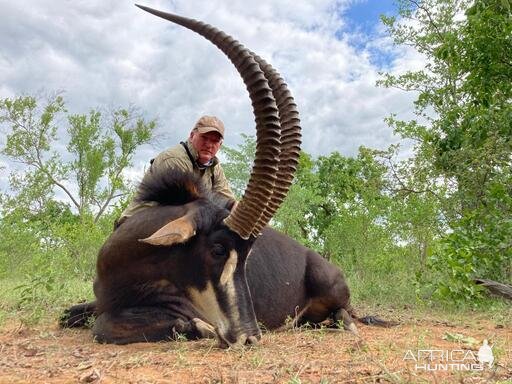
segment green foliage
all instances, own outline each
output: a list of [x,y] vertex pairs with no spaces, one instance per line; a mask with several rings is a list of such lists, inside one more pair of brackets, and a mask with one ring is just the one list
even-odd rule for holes
[[442,299],[449,298],[456,298],[465,301],[472,300],[475,304],[479,303],[474,299],[483,299],[481,288],[473,284],[473,279],[484,276],[489,279],[499,281],[509,281],[512,277],[512,209],[512,199],[505,186],[501,185],[494,185],[490,192],[489,199],[495,199],[496,203],[479,211],[473,211],[457,222],[451,233],[444,238],[438,253],[433,256],[430,262],[432,268],[440,272],[451,271],[439,285],[435,294]]
[[227,179],[233,192],[239,200],[242,196],[249,179],[256,148],[256,139],[252,136],[242,134],[243,142],[237,149],[223,146],[222,151],[226,158],[226,161],[222,162],[222,166]]
[[52,266],[44,262],[36,263],[37,269],[27,274],[22,283],[14,288],[18,295],[18,308],[29,312],[24,318],[29,322],[37,322],[44,314],[48,307],[52,305],[52,297],[60,292],[63,288],[64,284],[57,280],[56,273]]
[[[147,121],[140,117],[134,109],[120,109],[112,111],[111,116],[107,118],[98,111],[93,110],[87,115],[67,114],[62,97],[56,94],[44,102],[31,96],[0,100],[0,122],[3,128],[7,128],[6,143],[0,152],[10,160],[24,165],[23,171],[12,172],[9,178],[11,190],[9,194],[0,194],[0,281],[12,280],[16,282],[13,290],[15,297],[9,307],[25,312],[24,318],[28,321],[37,321],[51,305],[55,305],[69,281],[85,281],[90,288],[95,272],[96,255],[104,240],[110,233],[131,188],[123,175],[123,170],[130,166],[134,153],[140,145],[150,142],[156,125],[155,121]],[[56,199],[57,191],[63,192],[68,200],[60,201]],[[2,294],[1,306],[6,305]],[[70,189],[70,185],[76,186],[76,190]]]
[[70,275],[87,280],[93,277],[96,254],[104,240],[111,232],[115,218],[114,214],[105,215],[96,223],[91,215],[80,218],[74,214],[62,203],[52,202],[43,210],[34,215],[27,215],[23,209],[15,210],[4,216],[0,222],[0,277],[22,275],[36,273],[45,273],[46,269],[42,268],[41,264],[50,265],[63,276]]
[[512,275],[501,271],[510,271],[510,242],[501,228],[507,229],[511,214],[510,206],[512,161],[512,82],[512,17],[509,0],[426,0],[422,1],[400,0],[398,11],[400,17],[383,17],[383,21],[397,44],[406,44],[414,47],[426,57],[425,69],[398,75],[386,74],[379,84],[417,92],[418,97],[415,103],[418,120],[401,121],[392,115],[387,121],[403,137],[415,140],[415,156],[409,169],[415,175],[425,175],[418,184],[418,178],[401,178],[401,189],[435,197],[443,240],[427,264],[437,274],[435,291],[436,296],[452,300],[473,300],[482,297],[481,292],[472,282],[475,277],[495,278],[510,282]]
[[[40,101],[30,96],[0,100],[0,122],[9,127],[6,144],[0,152],[11,160],[26,166],[23,172],[13,172],[10,176],[11,187],[16,194],[14,199],[4,198],[4,211],[16,207],[24,206],[32,213],[43,208],[54,196],[56,190],[63,192],[66,196],[70,205],[77,210],[81,218],[94,213],[95,222],[119,198],[127,194],[131,188],[121,173],[130,165],[134,152],[140,145],[150,142],[156,125],[156,121],[146,121],[133,110],[122,109],[114,110],[110,119],[103,118],[101,112],[93,110],[87,115],[66,115],[68,124],[66,128],[68,135],[62,135],[64,129],[58,125],[66,111],[63,98],[57,95],[49,98],[42,107]],[[65,145],[71,159],[55,148]],[[77,185],[78,192],[74,193],[68,185]],[[66,136],[70,138],[67,144],[59,139]]]
[[[55,203],[39,214],[29,217],[17,216],[15,211],[0,220],[0,286],[6,281],[16,281],[13,291],[14,297],[9,298],[10,293],[6,291],[0,295],[0,312],[4,307],[9,312],[13,310],[20,311],[22,320],[31,323],[36,322],[46,315],[50,307],[54,308],[58,304],[73,301],[91,296],[92,283],[95,273],[95,265],[97,253],[105,239],[111,232],[114,216],[106,214],[95,224],[91,215],[86,220],[81,219],[61,204]],[[69,294],[68,284],[73,281],[77,283],[81,282],[80,292],[75,289]],[[88,295],[82,294],[83,286],[88,286]]]

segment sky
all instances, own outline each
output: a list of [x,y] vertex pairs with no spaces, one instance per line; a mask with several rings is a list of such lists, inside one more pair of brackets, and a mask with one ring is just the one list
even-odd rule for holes
[[[226,128],[225,144],[233,148],[243,141],[241,134],[254,134],[254,117],[245,86],[231,63],[215,46],[197,34],[140,10],[132,0],[0,0],[0,99],[62,91],[69,113],[88,113],[91,109],[136,106],[147,119],[158,119],[158,143],[138,149],[128,174],[140,178],[145,164],[160,151],[185,139],[197,119],[203,114],[216,115],[224,121]],[[382,120],[393,112],[404,118],[411,118],[414,95],[397,90],[376,87],[380,72],[400,73],[423,66],[418,54],[407,48],[393,46],[379,19],[380,14],[394,15],[395,7],[392,0],[260,0],[253,2],[242,0],[138,0],[143,5],[197,19],[213,25],[229,34],[272,64],[286,81],[298,105],[303,133],[303,149],[316,157],[337,151],[346,156],[356,155],[359,145],[382,149],[400,140]],[[0,158],[0,188],[13,165]],[[0,135],[0,146],[5,143],[5,126]]]

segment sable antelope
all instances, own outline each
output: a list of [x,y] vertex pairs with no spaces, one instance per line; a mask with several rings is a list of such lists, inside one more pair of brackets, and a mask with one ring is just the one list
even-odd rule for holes
[[270,330],[283,326],[288,318],[294,318],[296,323],[319,323],[329,318],[356,332],[349,306],[349,290],[339,269],[311,250],[266,226],[284,199],[291,184],[298,161],[301,139],[298,113],[294,100],[282,78],[269,64],[222,31],[201,22],[137,5],[142,9],[197,32],[217,46],[234,64],[247,87],[255,115],[257,144],[253,169],[243,198],[232,212],[224,208],[222,201],[206,192],[199,181],[191,175],[178,172],[163,174],[146,174],[139,188],[137,199],[155,201],[160,204],[141,211],[130,217],[112,233],[99,252],[97,263],[97,276],[94,286],[96,301],[71,307],[61,319],[61,326],[83,326],[88,315],[96,317],[92,333],[101,342],[122,344],[143,341],[157,341],[172,338],[179,332],[189,338],[217,337],[221,346],[237,346],[257,342],[261,335],[257,321]]

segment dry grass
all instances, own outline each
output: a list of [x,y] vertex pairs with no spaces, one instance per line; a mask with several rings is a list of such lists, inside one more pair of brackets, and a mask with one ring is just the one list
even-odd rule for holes
[[[279,333],[265,333],[259,346],[240,350],[219,350],[213,340],[189,341],[162,343],[142,343],[125,346],[102,345],[94,343],[88,330],[61,330],[53,325],[41,325],[31,328],[12,322],[4,326],[0,334],[0,383],[64,383],[81,382],[104,383],[291,383],[465,383],[512,382],[512,332],[509,324],[504,325],[488,319],[473,317],[454,322],[450,321],[403,319],[400,326],[388,329],[360,326],[361,339],[347,332],[296,330]],[[478,340],[488,339],[493,346],[497,363],[494,368],[479,372],[438,371],[430,372],[416,370],[414,362],[403,359],[406,350],[431,349],[472,349],[476,352],[477,346],[462,345],[461,341],[445,340],[446,333],[470,336]]]

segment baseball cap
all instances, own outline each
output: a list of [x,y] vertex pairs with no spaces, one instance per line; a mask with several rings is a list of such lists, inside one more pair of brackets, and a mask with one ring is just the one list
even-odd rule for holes
[[193,129],[198,131],[200,133],[205,133],[213,131],[218,132],[224,139],[224,125],[221,120],[214,116],[209,116],[205,115],[200,118],[196,123]]

